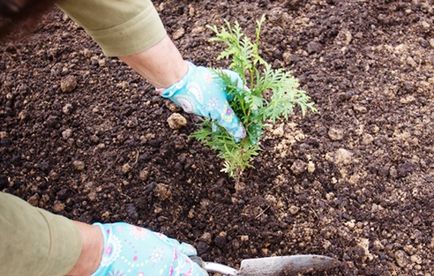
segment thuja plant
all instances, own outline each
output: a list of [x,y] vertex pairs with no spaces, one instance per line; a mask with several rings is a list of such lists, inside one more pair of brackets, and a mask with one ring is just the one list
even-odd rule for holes
[[220,70],[215,71],[222,79],[229,97],[229,103],[243,124],[246,130],[246,137],[237,143],[224,128],[214,125],[211,121],[205,120],[199,129],[193,135],[196,139],[214,149],[224,161],[223,171],[227,173],[238,181],[246,168],[251,167],[251,162],[254,156],[258,155],[265,122],[269,121],[273,123],[280,118],[287,119],[297,105],[300,109],[303,115],[308,111],[315,111],[314,105],[310,98],[304,91],[300,89],[298,80],[283,69],[274,69],[261,57],[259,48],[261,27],[265,19],[264,15],[256,24],[255,38],[253,41],[243,32],[238,23],[231,24],[226,21],[223,27],[212,26],[208,27],[216,34],[210,41],[222,43],[226,46],[217,59],[229,59],[230,63],[229,68],[239,74],[244,85],[241,85]]

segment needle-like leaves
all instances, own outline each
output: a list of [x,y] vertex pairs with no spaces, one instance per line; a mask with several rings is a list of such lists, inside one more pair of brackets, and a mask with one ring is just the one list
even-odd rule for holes
[[298,80],[289,73],[281,69],[274,69],[261,57],[259,48],[261,28],[265,19],[264,15],[257,23],[255,34],[255,41],[253,42],[245,35],[237,22],[232,25],[227,21],[222,27],[213,26],[209,27],[215,34],[211,41],[223,43],[227,46],[219,55],[217,59],[230,59],[230,69],[238,73],[248,88],[242,89],[221,71],[216,70],[216,74],[220,76],[226,86],[226,90],[230,99],[230,104],[234,111],[240,119],[247,131],[247,137],[238,143],[221,127],[216,127],[209,121],[204,121],[200,129],[193,134],[196,139],[217,151],[219,156],[224,160],[224,171],[238,180],[245,168],[251,167],[251,159],[258,154],[260,150],[259,142],[263,132],[264,123],[268,120],[274,122],[280,118],[287,118],[293,113],[295,106],[300,107],[303,115],[308,111],[316,111],[313,103],[308,95],[300,89]]

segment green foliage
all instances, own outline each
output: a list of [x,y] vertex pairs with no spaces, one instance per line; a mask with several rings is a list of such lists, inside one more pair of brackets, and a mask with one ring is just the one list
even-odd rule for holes
[[298,80],[282,69],[274,69],[261,57],[259,48],[261,27],[265,19],[264,15],[257,23],[254,42],[245,35],[237,22],[233,25],[227,22],[220,29],[216,26],[209,27],[216,35],[210,41],[224,43],[226,47],[219,55],[217,59],[230,59],[230,69],[239,74],[246,87],[242,88],[221,71],[216,70],[217,74],[222,78],[231,99],[230,104],[234,111],[240,119],[247,131],[247,137],[237,144],[232,137],[222,128],[215,125],[209,121],[204,121],[200,129],[193,134],[195,138],[217,151],[219,156],[224,160],[224,169],[229,175],[238,179],[243,171],[249,166],[253,157],[257,155],[260,149],[258,144],[263,133],[264,122],[268,120],[274,122],[280,118],[288,118],[293,112],[295,106],[300,107],[303,115],[309,110],[315,111],[314,105],[304,91],[300,90]]

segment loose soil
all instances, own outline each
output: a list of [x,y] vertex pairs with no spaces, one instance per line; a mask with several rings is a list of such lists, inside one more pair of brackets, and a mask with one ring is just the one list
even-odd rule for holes
[[345,1],[331,0],[299,1],[170,1],[154,1],[166,26],[185,58],[205,66],[226,66],[225,62],[215,61],[220,46],[208,43],[211,33],[204,25],[236,20],[252,34],[255,20],[265,13],[267,18],[263,34],[263,55],[276,67],[284,67],[292,71],[317,104],[319,112],[302,118],[299,111],[287,122],[270,126],[262,143],[263,151],[254,161],[254,168],[245,172],[241,184],[237,185],[221,171],[221,162],[215,153],[188,136],[196,127],[197,118],[183,114],[188,120],[187,126],[173,131],[165,120],[177,110],[154,93],[150,85],[116,59],[105,57],[83,30],[58,11],[51,12],[31,36],[14,43],[2,43],[0,47],[0,190],[17,195],[34,205],[85,222],[106,222],[125,221],[147,227],[195,245],[204,259],[237,266],[242,258],[308,253],[323,254],[336,257],[344,264],[327,275],[431,275],[434,271],[434,116],[434,17],[432,1]]

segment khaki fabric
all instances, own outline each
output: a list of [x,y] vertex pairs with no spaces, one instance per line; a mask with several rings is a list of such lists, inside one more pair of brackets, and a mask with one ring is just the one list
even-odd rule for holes
[[39,208],[34,207],[26,202],[12,195],[0,192],[0,275],[15,276],[58,276],[65,275],[74,265],[80,256],[81,250],[81,238],[77,229],[70,220],[64,217],[52,214]]
[[150,0],[66,0],[58,2],[58,6],[75,21],[84,28],[89,35],[100,45],[106,55],[111,56],[124,56],[141,52],[151,47],[163,39],[166,35],[166,31],[156,10]]

